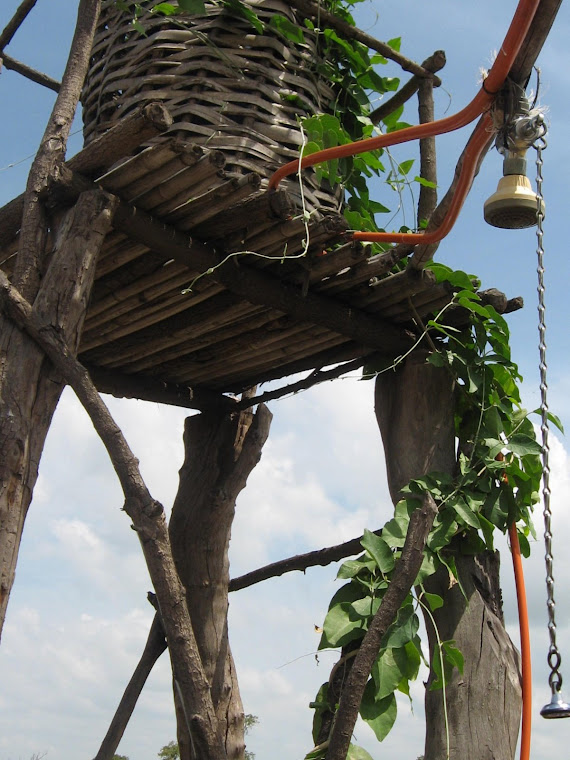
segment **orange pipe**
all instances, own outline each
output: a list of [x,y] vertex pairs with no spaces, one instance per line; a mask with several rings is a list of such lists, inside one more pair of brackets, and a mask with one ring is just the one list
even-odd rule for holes
[[519,541],[515,523],[509,525],[509,534],[517,597],[521,645],[522,693],[522,711],[521,744],[520,756],[521,760],[529,760],[530,756],[532,701],[532,682],[530,644],[529,625],[527,602]]
[[[283,178],[315,164],[389,146],[453,131],[467,125],[481,114],[491,104],[503,85],[523,42],[541,0],[520,0],[498,55],[481,89],[470,103],[456,114],[437,121],[410,127],[391,133],[361,140],[357,142],[322,150],[305,157],[301,161],[295,160],[284,165],[271,176],[269,183],[269,189],[275,189]],[[455,216],[450,224],[445,221],[437,230],[431,233],[355,233],[356,239],[380,242],[401,242],[413,244],[420,242],[426,244],[440,240],[449,232],[465,199],[474,175],[474,168],[484,146],[480,146],[479,151],[474,158],[474,163],[464,161],[455,196],[459,196],[459,186],[463,195],[453,204]],[[471,142],[476,141],[479,146],[481,137],[476,135],[482,127],[481,124],[474,134]]]

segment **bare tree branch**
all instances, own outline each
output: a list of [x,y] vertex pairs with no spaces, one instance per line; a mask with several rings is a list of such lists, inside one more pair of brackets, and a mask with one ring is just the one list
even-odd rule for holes
[[49,178],[55,176],[58,165],[64,161],[66,145],[82,87],[89,63],[91,47],[99,15],[101,0],[79,0],[77,23],[66,68],[55,104],[29,175],[25,195],[19,250],[13,281],[25,299],[33,301],[39,284],[47,236],[48,219],[40,199],[41,192],[46,188]]
[[[420,185],[417,215],[418,227],[429,220],[437,205],[437,176],[436,143],[435,137],[429,137],[419,140],[420,158],[420,177],[430,183],[430,185]],[[424,79],[419,82],[418,95],[419,123],[433,122],[435,118],[433,94],[433,85],[430,80]]]
[[250,398],[244,398],[235,405],[235,409],[241,409],[248,408],[267,401],[280,398],[286,395],[309,389],[320,383],[337,378],[348,372],[359,369],[369,359],[368,355],[340,365],[328,371],[315,370],[307,377],[301,380],[271,391],[266,392]]
[[[362,535],[343,543],[287,558],[267,565],[231,580],[229,584],[229,591],[231,592],[243,589],[273,577],[277,577],[292,571],[304,571],[310,567],[319,566],[325,566],[331,563],[362,552]],[[375,535],[381,535],[381,530],[377,530]]]
[[0,35],[0,58],[4,49],[9,43],[29,13],[36,4],[37,0],[23,0],[12,18],[8,23]]
[[15,71],[32,81],[56,92],[60,91],[61,83],[45,74],[34,69],[4,53],[0,56],[0,63],[3,63],[6,69]]
[[389,46],[324,9],[321,4],[310,0],[291,0],[290,4],[308,16],[318,19],[323,26],[327,25],[341,32],[345,38],[357,40],[375,51],[399,64],[403,70],[411,72],[419,76],[433,79],[435,86],[439,86],[441,82],[437,76]]
[[[434,80],[416,74],[402,86],[400,90],[393,95],[390,99],[371,112],[370,118],[373,123],[377,124],[387,116],[392,113],[410,99],[418,89],[421,82],[424,81],[432,82],[432,88],[435,84]],[[438,50],[431,56],[422,63],[422,67],[429,71],[439,71],[445,66],[446,60],[444,51]]]
[[163,625],[158,614],[156,614],[151,625],[146,644],[140,659],[126,688],[100,747],[94,760],[111,760],[120,742],[144,685],[154,665],[167,647]]

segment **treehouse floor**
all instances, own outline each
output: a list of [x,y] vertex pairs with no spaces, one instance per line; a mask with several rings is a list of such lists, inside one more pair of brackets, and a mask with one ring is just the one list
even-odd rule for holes
[[[79,355],[100,391],[194,408],[231,401],[222,394],[236,394],[263,382],[343,363],[352,369],[379,356],[388,361],[406,352],[423,332],[423,320],[449,303],[453,293],[447,284],[438,284],[432,271],[404,268],[396,274],[387,273],[412,250],[399,248],[370,257],[367,248],[350,240],[342,214],[311,215],[306,220],[296,198],[297,183],[273,192],[262,189],[266,182],[253,172],[241,176],[225,171],[222,152],[190,144],[172,136],[114,164],[109,170],[85,171],[90,160],[79,154],[66,165],[83,171],[82,182],[93,183],[120,198],[112,232],[107,236],[98,261],[95,283],[84,326]],[[2,249],[3,267],[9,274],[18,239],[14,236]],[[500,293],[493,303],[500,312],[517,307]],[[0,223],[8,217],[0,212]]]

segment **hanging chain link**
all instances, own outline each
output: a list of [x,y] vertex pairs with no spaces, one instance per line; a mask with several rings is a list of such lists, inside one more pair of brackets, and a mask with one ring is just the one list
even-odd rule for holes
[[550,642],[547,660],[550,668],[549,683],[552,693],[560,692],[562,685],[562,676],[560,672],[561,658],[556,641],[556,632],[551,521],[552,522],[549,453],[549,424],[548,420],[546,342],[544,266],[543,230],[544,210],[542,185],[543,181],[542,170],[543,165],[542,152],[547,146],[546,139],[542,136],[533,143],[536,150],[537,221],[537,255],[539,336],[541,415],[543,480],[544,533],[545,550],[548,626]]

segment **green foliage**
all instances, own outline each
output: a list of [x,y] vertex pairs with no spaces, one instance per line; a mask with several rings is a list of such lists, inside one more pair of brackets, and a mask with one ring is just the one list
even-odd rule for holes
[[178,745],[174,740],[165,745],[161,748],[158,753],[158,757],[161,760],[179,760],[180,755]]
[[129,760],[129,758],[127,756],[115,754],[112,756],[112,760]]
[[[492,306],[484,305],[475,291],[481,284],[472,276],[433,262],[430,266],[439,282],[448,282],[455,291],[452,306],[464,314],[459,327],[446,323],[446,309],[427,323],[434,348],[427,361],[451,373],[455,382],[455,431],[458,444],[458,460],[456,476],[434,472],[414,480],[402,489],[403,497],[379,535],[366,531],[361,542],[365,553],[342,564],[337,577],[347,581],[334,595],[324,622],[320,648],[343,646],[363,638],[390,582],[394,565],[402,552],[411,514],[427,491],[440,506],[428,538],[423,564],[413,586],[418,586],[443,563],[456,578],[452,547],[471,554],[492,548],[495,529],[504,533],[513,522],[517,523],[522,553],[529,554],[528,535],[533,534],[531,512],[538,499],[542,472],[540,450],[529,415],[520,405],[519,385],[521,378],[510,353],[508,325]],[[416,610],[419,601],[429,615],[444,605],[442,597],[422,591],[418,601],[410,594],[385,635],[362,700],[360,714],[382,742],[396,719],[395,691],[409,694],[409,682],[417,677],[422,656]],[[462,674],[464,659],[453,640],[439,642],[432,661],[432,690],[444,689],[455,668]],[[322,687],[318,699],[326,704],[327,689]]]

